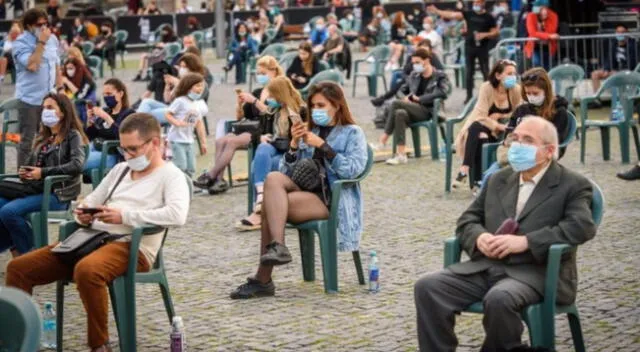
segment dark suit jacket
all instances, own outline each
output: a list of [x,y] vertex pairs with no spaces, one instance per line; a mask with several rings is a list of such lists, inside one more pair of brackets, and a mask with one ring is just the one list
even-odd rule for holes
[[[519,189],[519,174],[508,167],[493,175],[481,193],[458,220],[456,235],[461,240],[461,246],[470,257],[470,261],[455,264],[449,267],[454,273],[466,275],[483,271],[494,265],[503,265],[508,276],[531,286],[543,296],[548,249],[553,244],[579,245],[593,238],[596,232],[596,226],[593,221],[590,208],[592,199],[592,186],[589,180],[553,161],[546,173],[536,187],[517,220],[520,226],[519,235],[527,236],[529,249],[522,253],[508,256],[501,260],[488,259],[476,246],[476,241],[479,235],[485,232],[494,233],[506,218],[515,218],[516,205]],[[576,254],[574,250],[565,256],[561,266],[558,285],[558,303],[566,304],[574,302],[577,288]]]

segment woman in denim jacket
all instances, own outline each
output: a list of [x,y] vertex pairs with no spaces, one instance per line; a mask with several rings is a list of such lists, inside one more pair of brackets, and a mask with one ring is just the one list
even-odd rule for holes
[[[291,256],[284,242],[284,232],[286,223],[301,223],[313,220],[327,219],[329,215],[330,194],[325,198],[322,191],[303,191],[291,178],[292,171],[300,160],[312,158],[324,166],[327,176],[327,190],[338,179],[354,179],[364,172],[368,157],[366,140],[363,131],[355,124],[345,100],[343,92],[339,85],[328,81],[312,86],[307,104],[312,108],[312,119],[308,124],[296,123],[292,128],[292,139],[289,150],[280,162],[280,172],[272,172],[268,174],[264,187],[261,234],[261,254],[260,263],[256,276],[250,278],[231,293],[231,299],[243,299],[275,295],[275,286],[271,279],[273,266],[286,264],[291,261]],[[362,227],[363,207],[360,186],[356,184],[343,190],[340,196],[338,212],[338,250],[343,251],[358,250]]]

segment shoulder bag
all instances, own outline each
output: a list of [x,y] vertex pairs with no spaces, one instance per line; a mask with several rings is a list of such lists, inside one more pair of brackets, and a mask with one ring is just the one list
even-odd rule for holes
[[[101,247],[109,242],[116,240],[125,236],[121,234],[111,234],[108,232],[83,227],[75,231],[63,241],[54,247],[51,251],[59,257],[65,264],[73,265],[87,255]],[[114,186],[104,201],[103,205],[107,203],[120,183],[130,170],[127,166],[116,182]]]

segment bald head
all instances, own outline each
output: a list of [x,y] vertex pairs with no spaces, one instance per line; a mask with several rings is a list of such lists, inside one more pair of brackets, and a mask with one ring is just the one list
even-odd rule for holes
[[517,136],[519,140],[531,140],[535,145],[539,146],[543,153],[542,157],[546,159],[552,159],[557,160],[559,156],[559,141],[556,127],[549,121],[541,117],[531,115],[523,117],[523,119],[513,132]]

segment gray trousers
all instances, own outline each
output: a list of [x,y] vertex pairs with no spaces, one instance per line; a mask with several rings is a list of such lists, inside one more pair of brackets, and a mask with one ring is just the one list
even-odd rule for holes
[[484,307],[483,326],[486,334],[481,351],[504,351],[521,346],[521,338],[524,328],[521,319],[521,311],[528,305],[540,302],[542,298],[533,288],[512,278],[507,277],[502,267],[494,266],[483,272],[469,275],[458,275],[447,269],[425,276],[418,280],[414,287],[414,297],[417,314],[417,329],[420,352],[440,352],[455,351],[458,341],[454,332],[455,314],[473,303],[482,301]]
[[394,135],[397,145],[406,145],[406,130],[411,123],[429,120],[431,117],[430,110],[422,104],[416,103],[410,103],[399,100],[395,100],[391,105],[385,126],[385,133],[388,135]]
[[18,109],[19,131],[21,137],[21,141],[18,149],[17,164],[18,167],[24,165],[27,161],[32,149],[33,140],[38,132],[38,127],[40,123],[42,110],[42,106],[38,105],[38,106],[31,105],[21,101]]

